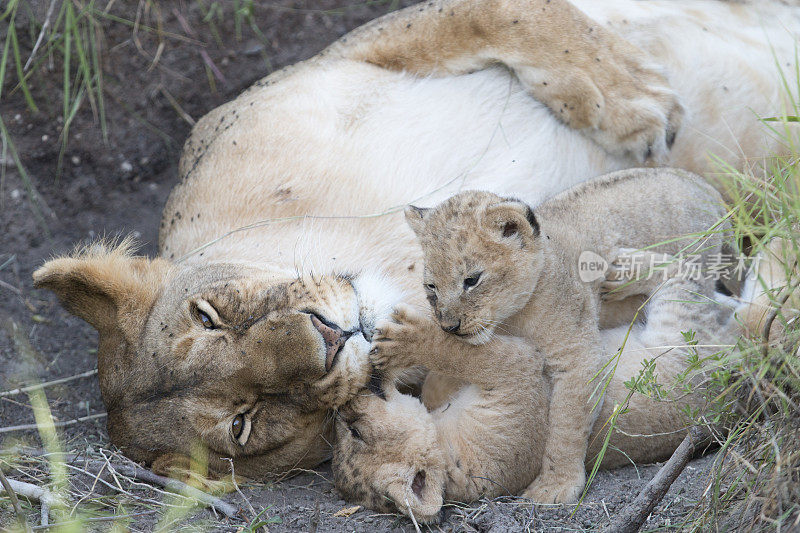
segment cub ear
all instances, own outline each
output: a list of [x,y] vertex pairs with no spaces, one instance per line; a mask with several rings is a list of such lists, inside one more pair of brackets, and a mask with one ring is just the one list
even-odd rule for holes
[[430,208],[422,208],[410,205],[405,208],[404,212],[407,223],[415,233],[419,236],[425,227],[425,221],[431,210]]
[[489,225],[498,228],[499,233],[502,238],[508,238],[518,236],[525,238],[534,238],[539,236],[540,232],[539,224],[531,208],[522,201],[514,199],[504,199],[502,202],[488,206],[486,210],[486,220]]
[[131,243],[128,239],[115,247],[102,243],[92,245],[69,256],[50,260],[32,274],[36,288],[45,288],[54,292],[67,310],[86,321],[102,334],[122,333],[129,340],[143,328],[147,314],[159,291],[161,283],[170,265],[166,260],[132,256]]

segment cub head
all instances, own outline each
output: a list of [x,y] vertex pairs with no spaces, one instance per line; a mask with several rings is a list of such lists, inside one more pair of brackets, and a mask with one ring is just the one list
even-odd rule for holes
[[385,400],[366,390],[337,411],[335,423],[337,442],[335,446],[332,464],[335,485],[345,498],[380,512],[400,512],[407,515],[412,514],[420,522],[437,521],[443,502],[446,475],[444,458],[437,441],[436,431],[430,415],[418,399],[392,391]]
[[53,290],[69,311],[89,322],[99,333],[98,366],[100,387],[108,415],[108,431],[112,442],[134,460],[164,465],[172,457],[183,460],[201,448],[210,470],[229,474],[231,457],[237,474],[257,478],[316,465],[330,456],[330,411],[348,401],[369,380],[368,345],[362,326],[364,322],[354,279],[344,276],[303,277],[276,269],[232,263],[175,264],[165,260],[133,256],[128,242],[116,247],[101,244],[48,262],[34,273],[35,286]]
[[460,336],[469,343],[480,344],[488,341],[495,327],[519,311],[529,300],[543,264],[539,226],[533,211],[523,202],[498,196],[487,192],[467,191],[454,196],[434,208],[425,209],[409,206],[405,212],[407,222],[417,236],[423,250],[424,260],[423,285],[436,319],[444,330]]

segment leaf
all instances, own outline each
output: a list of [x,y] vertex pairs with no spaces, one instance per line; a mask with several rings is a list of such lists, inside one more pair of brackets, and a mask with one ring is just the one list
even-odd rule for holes
[[362,509],[362,506],[356,505],[357,506],[348,507],[341,509],[332,515],[335,517],[349,517],[357,512]]
[[761,120],[765,122],[800,122],[800,117],[796,116],[787,116],[783,117],[772,117],[762,118]]

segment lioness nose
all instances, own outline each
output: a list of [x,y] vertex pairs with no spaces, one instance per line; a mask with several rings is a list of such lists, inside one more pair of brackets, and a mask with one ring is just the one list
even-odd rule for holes
[[322,336],[326,346],[326,356],[325,365],[326,371],[330,371],[335,361],[336,356],[349,338],[354,332],[345,332],[337,325],[328,321],[323,322],[321,318],[311,313],[311,321],[314,327],[319,331]]
[[453,324],[441,323],[441,328],[446,332],[450,333],[454,333],[458,331],[460,327],[461,323],[461,322],[460,318],[458,321]]

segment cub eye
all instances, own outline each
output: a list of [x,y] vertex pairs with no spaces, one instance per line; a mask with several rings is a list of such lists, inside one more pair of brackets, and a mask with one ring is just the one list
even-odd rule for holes
[[434,292],[436,291],[436,287],[435,285],[431,283],[424,284],[424,286],[427,290]]
[[360,433],[354,426],[350,425],[347,425],[348,429],[353,437],[358,440],[362,440],[363,441],[362,437]]
[[244,429],[245,421],[243,414],[238,414],[233,420],[231,424],[231,432],[234,439],[238,440],[241,436]]
[[464,279],[463,285],[465,290],[474,287],[479,281],[483,272],[480,272],[468,277]]

